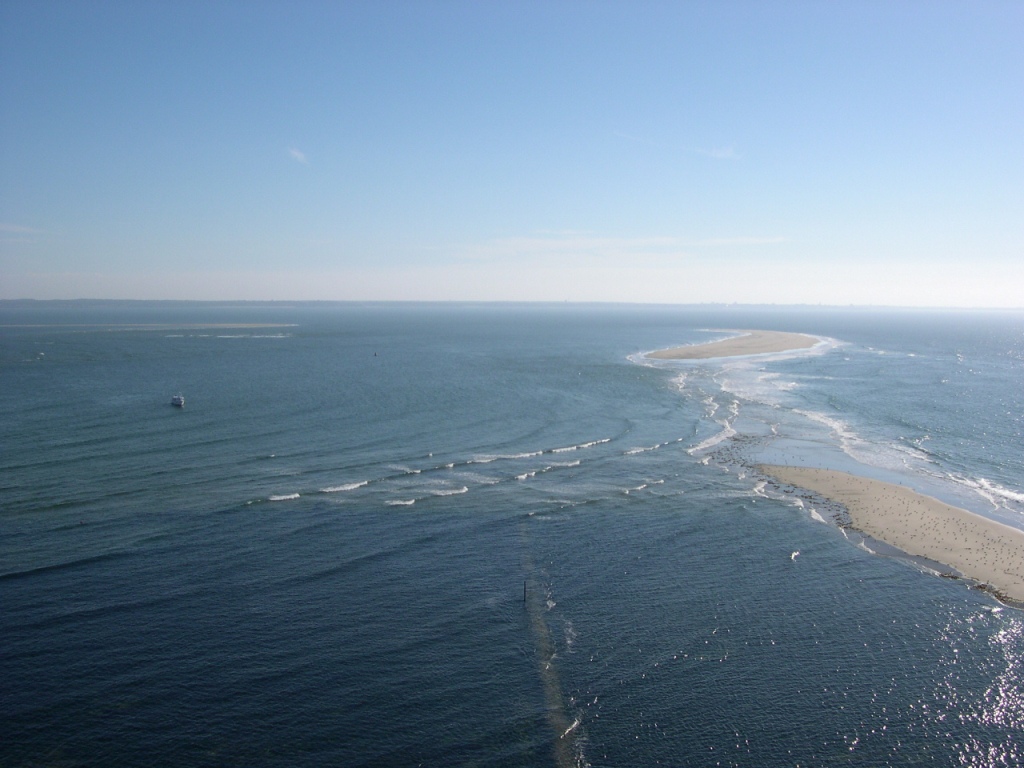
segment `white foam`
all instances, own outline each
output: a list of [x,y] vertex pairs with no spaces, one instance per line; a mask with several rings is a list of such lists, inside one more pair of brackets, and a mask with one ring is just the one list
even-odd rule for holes
[[267,500],[274,502],[279,501],[283,501],[292,500],[300,498],[300,493],[291,493],[293,494],[271,495]]
[[578,638],[578,634],[571,621],[566,621],[564,632],[567,650],[571,653],[576,640]]
[[409,500],[389,500],[385,501],[385,504],[391,506],[406,506],[413,505],[416,501],[416,499],[411,499]]
[[1024,503],[1024,493],[1007,488],[984,478],[973,478],[961,475],[952,474],[948,476],[955,482],[968,488],[991,504],[994,509],[1009,508],[1007,502]]
[[780,396],[800,386],[796,380],[780,380],[780,374],[775,372],[765,372],[764,363],[803,357],[821,355],[843,344],[827,337],[815,337],[820,340],[814,347],[758,356],[754,358],[735,358],[726,360],[721,366],[721,374],[729,378],[723,378],[719,383],[722,390],[748,400],[776,407],[781,405]]
[[594,446],[610,442],[611,438],[602,439],[565,447],[551,449],[550,452],[555,453],[559,453],[590,448]]
[[556,462],[539,469],[516,475],[516,480],[525,480],[541,474],[549,472],[555,469],[575,467],[581,465],[581,459],[568,462]]
[[446,496],[457,495],[465,493],[469,490],[467,486],[462,486],[461,488],[455,489],[446,489],[431,491],[431,495],[438,496]]
[[320,492],[325,493],[333,493],[353,490],[368,485],[369,481],[364,479],[364,481],[356,482],[335,486],[327,487],[320,489]]
[[755,376],[749,365],[732,364],[726,369],[730,375],[726,378],[721,379],[720,384],[722,391],[749,401],[777,407],[781,404],[779,396],[780,390],[773,380],[779,374],[763,374]]
[[486,464],[502,460],[517,460],[535,457],[544,454],[543,450],[524,452],[513,454],[487,454],[470,459],[465,463],[470,464]]
[[829,428],[842,442],[858,440],[858,436],[850,429],[848,424],[839,419],[828,416],[819,412],[801,409],[794,409],[794,412],[823,425]]
[[650,446],[636,447],[625,451],[623,455],[633,455],[656,450],[667,444],[668,443],[661,443]]
[[844,420],[815,411],[794,408],[793,412],[828,428],[837,440],[840,448],[847,455],[861,463],[871,466],[888,469],[907,469],[909,463],[930,462],[927,451],[904,443],[882,442],[870,442],[862,438]]
[[692,455],[712,447],[737,434],[729,422],[718,422],[723,428],[720,432],[708,438],[697,445],[688,449],[686,452]]
[[626,359],[633,363],[646,367],[655,368],[663,367],[661,360],[647,358],[644,352],[628,355]]

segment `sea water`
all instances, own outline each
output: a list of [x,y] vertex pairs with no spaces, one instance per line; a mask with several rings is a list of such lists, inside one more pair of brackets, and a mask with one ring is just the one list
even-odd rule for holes
[[[0,766],[219,766],[1015,765],[1022,761],[1024,614],[959,581],[849,539],[822,508],[772,489],[755,470],[762,461],[833,467],[890,480],[1024,528],[1024,315],[1017,313],[589,306],[4,302],[0,315]],[[794,353],[703,361],[647,361],[643,351],[725,337],[744,327],[796,331],[818,336],[818,346]]]

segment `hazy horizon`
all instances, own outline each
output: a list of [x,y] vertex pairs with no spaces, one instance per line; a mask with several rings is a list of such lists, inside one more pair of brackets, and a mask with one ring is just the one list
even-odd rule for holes
[[989,308],[1024,308],[1024,100],[1024,51],[1019,44],[1024,6],[1010,2],[864,3],[507,3],[184,3],[162,7],[104,2],[85,5],[13,0],[0,9],[0,299],[100,299],[246,301],[478,301]]

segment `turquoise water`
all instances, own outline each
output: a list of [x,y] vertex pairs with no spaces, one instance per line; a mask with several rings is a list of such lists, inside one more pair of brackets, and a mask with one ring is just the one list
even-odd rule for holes
[[[489,765],[1015,765],[1024,726],[1022,614],[959,581],[942,579],[906,560],[873,554],[825,521],[829,515],[770,490],[751,467],[766,459],[847,469],[897,481],[1019,527],[1024,526],[1024,314],[600,306],[90,303],[0,303],[0,673],[0,765]],[[727,328],[793,329],[823,338],[818,348],[797,354],[713,361],[649,363],[642,351],[723,337]],[[184,410],[168,404],[177,391],[187,398]]]

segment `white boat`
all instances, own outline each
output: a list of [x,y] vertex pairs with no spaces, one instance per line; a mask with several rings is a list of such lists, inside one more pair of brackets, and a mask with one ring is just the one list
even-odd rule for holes
[[185,400],[183,395],[180,394],[172,396],[171,400],[171,404],[174,406],[183,408],[185,404]]

